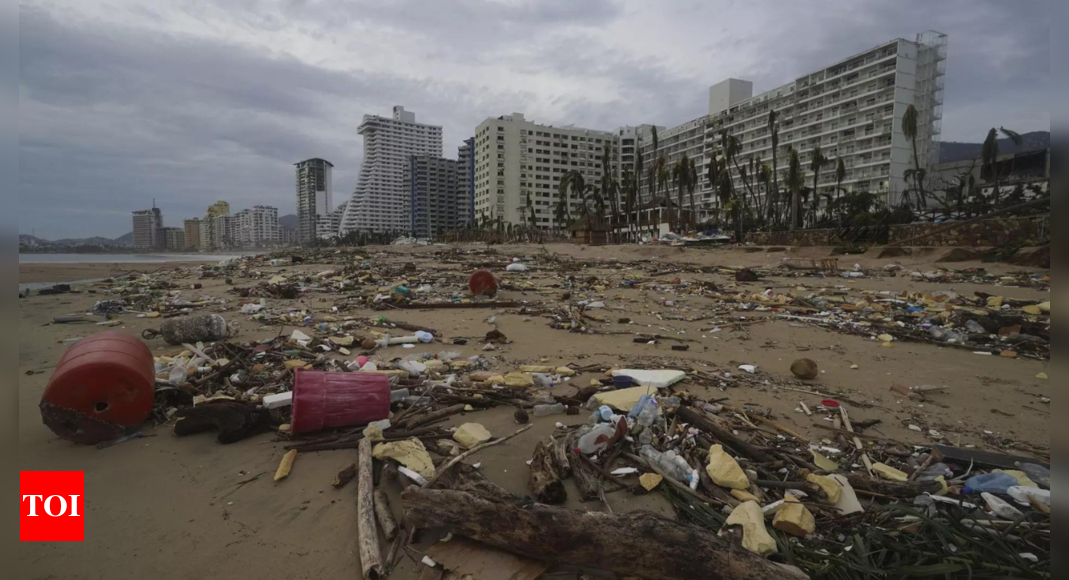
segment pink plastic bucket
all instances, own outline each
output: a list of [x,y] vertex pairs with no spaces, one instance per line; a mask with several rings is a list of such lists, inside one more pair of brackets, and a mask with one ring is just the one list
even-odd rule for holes
[[388,377],[384,374],[311,371],[297,370],[293,389],[291,430],[293,434],[309,433],[331,428],[360,425],[388,418],[390,406],[390,390]]

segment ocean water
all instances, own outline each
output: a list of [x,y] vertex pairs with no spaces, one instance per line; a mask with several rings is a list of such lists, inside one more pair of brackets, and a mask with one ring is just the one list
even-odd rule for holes
[[249,254],[171,254],[19,254],[19,264],[72,264],[95,263],[157,263],[180,262],[216,262]]

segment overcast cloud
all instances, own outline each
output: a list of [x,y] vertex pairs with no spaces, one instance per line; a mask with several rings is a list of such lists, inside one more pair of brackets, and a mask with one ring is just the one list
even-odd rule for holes
[[23,0],[19,10],[19,231],[49,238],[121,235],[131,230],[130,211],[158,203],[169,226],[201,214],[216,199],[228,200],[235,211],[258,203],[278,206],[281,215],[295,212],[293,162],[319,156],[335,163],[335,203],[346,201],[354,186],[363,150],[356,129],[363,114],[388,115],[396,103],[416,113],[418,121],[444,126],[444,155],[455,158],[457,147],[484,118],[518,111],[537,122],[612,130],[624,124],[653,123],[670,126],[701,116],[707,108],[707,86],[730,76],[752,80],[758,93],[895,37],[910,38],[930,28],[949,34],[943,140],[980,141],[991,125],[1023,131],[1050,130],[1049,91],[1050,41],[1049,2],[986,0],[663,1],[627,0],[170,0]]

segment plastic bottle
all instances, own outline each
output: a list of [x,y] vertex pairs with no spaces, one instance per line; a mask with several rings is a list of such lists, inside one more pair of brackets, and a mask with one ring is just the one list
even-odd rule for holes
[[942,476],[949,479],[954,475],[947,464],[943,463],[937,463],[930,466],[918,475],[917,480],[919,482],[931,482],[936,481],[939,476]]
[[176,358],[170,371],[168,379],[172,386],[177,386],[182,384],[185,382],[187,375],[187,367],[188,361],[184,357]]
[[1006,494],[1008,489],[1018,485],[1018,481],[1014,477],[1004,473],[989,473],[976,476],[971,478],[966,481],[966,486],[962,493],[969,494],[981,493],[986,492],[991,493]]
[[1030,497],[1049,507],[1050,503],[1050,491],[1037,488],[1028,487],[1014,486],[1007,489],[1007,494],[1018,503],[1025,506],[1031,505]]
[[533,381],[537,386],[547,388],[552,388],[554,385],[554,383],[552,375],[544,373],[533,373],[532,376]]
[[607,447],[609,442],[615,434],[616,428],[609,424],[603,423],[594,427],[578,440],[577,447],[580,452],[586,455],[590,455],[598,452]]
[[403,400],[410,396],[410,390],[406,388],[391,390],[391,402],[395,402]]
[[697,488],[699,475],[698,471],[692,468],[683,457],[678,455],[672,450],[662,453],[648,445],[644,445],[639,452],[641,456],[664,473],[678,481],[686,483],[693,489]]
[[637,424],[646,427],[651,426],[656,419],[658,410],[656,400],[650,395],[643,395],[629,413],[628,417],[634,419]]
[[1016,468],[1023,472],[1034,482],[1046,488],[1050,488],[1050,470],[1040,465],[1032,463],[1028,463],[1016,462]]
[[539,417],[561,414],[566,412],[566,407],[562,404],[559,403],[551,405],[535,405],[533,415]]

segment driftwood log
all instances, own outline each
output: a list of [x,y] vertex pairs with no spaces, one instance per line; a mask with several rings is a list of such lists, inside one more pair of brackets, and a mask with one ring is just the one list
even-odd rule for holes
[[381,560],[374,504],[374,487],[372,469],[372,442],[366,438],[360,441],[358,449],[357,471],[358,491],[357,509],[358,527],[358,551],[364,580],[370,580],[384,577],[384,571]]
[[538,442],[535,448],[530,467],[529,480],[529,485],[534,497],[538,502],[551,505],[563,504],[567,497],[567,493],[561,480],[561,475],[552,454],[551,448],[542,442]]
[[856,474],[847,476],[851,486],[856,490],[878,494],[891,497],[911,499],[926,493],[937,493],[943,488],[939,482],[915,482],[903,483],[883,481]]
[[591,467],[585,461],[571,444],[569,439],[568,459],[571,468],[574,481],[579,492],[579,500],[582,502],[599,499],[601,490],[599,474]]
[[420,426],[429,424],[441,419],[463,412],[465,408],[465,404],[457,404],[446,408],[423,415],[410,418],[398,427],[406,430],[410,430]]
[[356,477],[357,471],[356,464],[354,463],[339,472],[333,481],[332,486],[336,488],[340,488],[343,487]]
[[385,537],[388,541],[392,541],[396,537],[398,526],[391,510],[386,493],[380,489],[376,489],[373,494],[374,498],[374,508],[377,520],[383,531]]
[[440,528],[522,556],[615,572],[622,575],[667,580],[781,580],[791,575],[785,569],[701,528],[677,523],[649,513],[635,512],[624,515],[579,512],[540,504],[520,505],[512,501],[496,501],[461,491],[424,489],[413,487],[403,493],[406,521],[417,528]]
[[678,410],[678,416],[687,423],[710,434],[727,448],[752,460],[763,463],[776,461],[774,457],[736,436],[729,430],[723,428],[707,416],[704,411],[693,407],[681,406]]
[[572,472],[571,463],[568,456],[569,446],[569,437],[562,437],[560,440],[552,439],[551,452],[559,473],[562,480],[570,477]]

